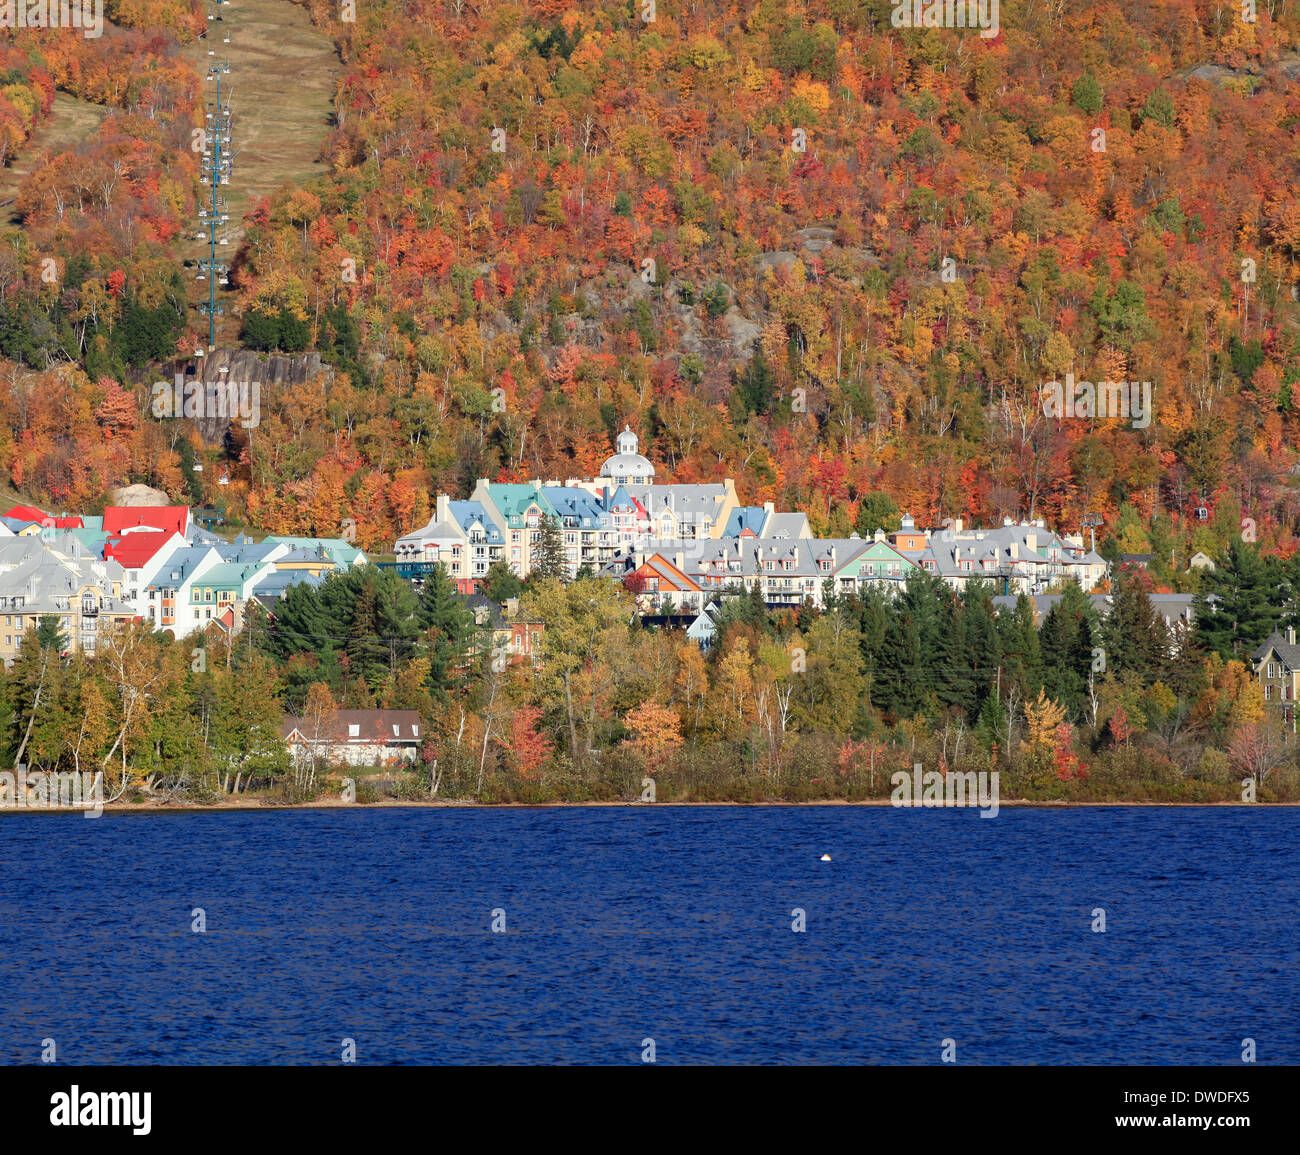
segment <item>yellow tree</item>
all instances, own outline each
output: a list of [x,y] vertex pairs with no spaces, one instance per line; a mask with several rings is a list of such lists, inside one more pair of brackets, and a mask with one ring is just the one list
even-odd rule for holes
[[626,714],[625,722],[629,733],[628,744],[642,756],[650,773],[661,767],[665,759],[683,743],[680,719],[672,709],[650,699]]
[[734,637],[720,661],[715,673],[713,690],[710,697],[711,725],[721,736],[734,739],[741,738],[751,713],[754,687],[753,662],[747,642],[742,637]]

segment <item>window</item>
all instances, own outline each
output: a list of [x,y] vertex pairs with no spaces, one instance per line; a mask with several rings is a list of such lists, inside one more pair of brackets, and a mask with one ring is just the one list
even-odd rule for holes
[[1265,697],[1266,701],[1271,701],[1273,698],[1273,692],[1274,688],[1271,684],[1265,686]]
[[348,726],[348,734],[349,738],[354,738],[359,736],[359,723],[350,723]]
[[1274,677],[1274,663],[1271,662],[1267,663],[1267,668],[1266,677],[1270,679]]

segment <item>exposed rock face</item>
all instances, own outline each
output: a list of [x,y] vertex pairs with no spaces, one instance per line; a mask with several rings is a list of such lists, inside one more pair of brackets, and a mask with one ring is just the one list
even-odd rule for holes
[[818,226],[805,228],[797,231],[794,236],[801,248],[811,254],[819,254],[832,245],[834,238],[835,230],[831,228]]
[[747,360],[752,355],[753,345],[762,332],[761,326],[743,315],[737,307],[731,306],[720,320],[727,332],[733,355],[741,360]]
[[798,259],[797,255],[792,251],[775,251],[777,252],[760,253],[755,259],[755,263],[760,273],[768,268],[777,269],[787,269],[792,268]]
[[1262,78],[1276,72],[1286,81],[1293,82],[1300,78],[1300,53],[1293,52],[1281,55],[1276,61],[1264,63],[1252,61],[1239,68],[1227,65],[1207,62],[1180,70],[1175,76],[1204,80],[1219,83],[1229,80],[1249,77]]
[[[294,355],[264,354],[242,349],[217,349],[200,358],[180,359],[162,366],[157,376],[145,379],[144,383],[151,392],[154,416],[164,417],[185,415],[185,411],[177,409],[175,390],[177,374],[181,376],[182,399],[187,384],[202,380],[204,387],[204,403],[192,418],[205,444],[217,444],[222,440],[232,420],[253,429],[259,421],[261,405],[271,391],[283,386],[300,384],[321,374],[332,377],[332,367],[323,364],[319,352]],[[226,393],[224,403],[219,395],[223,385]]]
[[113,505],[124,507],[154,507],[171,505],[171,500],[165,492],[142,484],[133,484],[112,491],[111,496]]

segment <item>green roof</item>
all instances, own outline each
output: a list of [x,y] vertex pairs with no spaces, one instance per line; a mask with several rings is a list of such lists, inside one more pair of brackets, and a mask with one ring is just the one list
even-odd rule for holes
[[192,589],[211,588],[231,589],[237,592],[241,590],[244,582],[255,574],[263,566],[254,564],[229,562],[216,565],[193,580]]
[[488,490],[490,498],[507,521],[508,526],[516,527],[521,526],[528,509],[535,505],[543,516],[556,516],[556,511],[544,494],[530,484],[520,483],[489,483]]

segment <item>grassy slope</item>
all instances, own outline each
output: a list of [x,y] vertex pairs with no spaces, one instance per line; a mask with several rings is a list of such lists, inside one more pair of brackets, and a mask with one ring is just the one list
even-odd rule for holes
[[23,180],[43,162],[48,153],[66,151],[93,135],[108,110],[105,106],[93,104],[59,91],[55,96],[49,119],[38,128],[32,140],[23,147],[11,165],[0,171],[0,205],[8,220],[15,224],[21,223],[15,215],[13,201]]
[[[231,219],[230,244],[218,251],[228,263],[233,257],[243,230],[242,218],[254,201],[290,181],[301,184],[326,173],[326,166],[317,158],[331,121],[334,88],[341,66],[332,42],[313,27],[306,9],[283,0],[239,0],[224,7],[225,21],[210,23],[211,37],[185,49],[185,55],[202,77],[213,60],[225,60],[231,69],[221,82],[224,93],[229,82],[233,93],[235,166],[230,185],[223,189]],[[237,329],[228,316],[222,319],[217,343],[233,344]],[[182,257],[197,258],[205,253],[205,245],[191,239],[177,247]],[[204,92],[209,99],[215,92],[215,84],[205,80]],[[232,38],[228,46],[221,41],[226,29]]]

